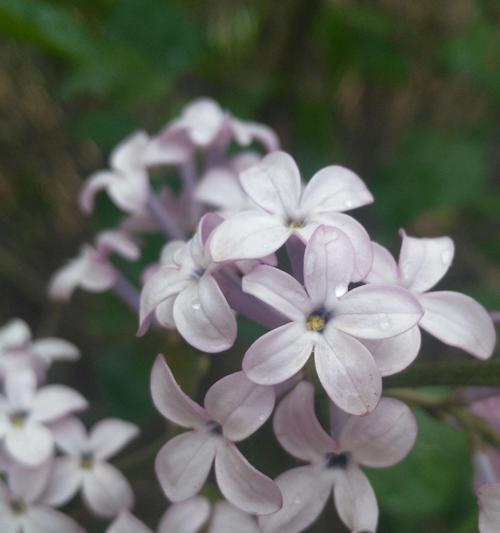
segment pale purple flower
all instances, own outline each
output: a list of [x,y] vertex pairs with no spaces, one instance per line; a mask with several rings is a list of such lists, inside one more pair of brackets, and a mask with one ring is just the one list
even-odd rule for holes
[[74,520],[50,507],[44,499],[43,494],[50,475],[50,462],[43,466],[35,469],[22,467],[21,465],[12,465],[7,473],[6,482],[0,480],[0,532],[5,533],[84,533],[83,529]]
[[373,410],[377,404],[382,390],[381,376],[376,360],[359,339],[379,339],[394,336],[414,326],[422,315],[421,307],[414,297],[404,289],[388,285],[367,285],[347,291],[354,269],[354,251],[350,240],[341,230],[320,225],[310,238],[304,254],[304,274],[305,288],[289,274],[269,266],[259,266],[243,278],[243,290],[255,296],[278,311],[289,320],[286,324],[270,331],[253,343],[244,356],[243,369],[247,376],[257,383],[269,385],[279,383],[291,377],[303,367],[313,352],[318,378],[333,402],[342,409],[352,414],[365,414]]
[[201,350],[208,352],[218,352],[228,349],[234,343],[237,332],[236,318],[213,275],[218,266],[212,261],[207,242],[213,226],[220,222],[220,217],[210,214],[204,216],[200,222],[198,230],[194,237],[187,243],[174,242],[169,244],[162,254],[162,267],[152,275],[143,288],[140,301],[139,334],[143,334],[149,325],[150,317],[153,311],[159,323],[165,327],[174,328],[192,345]]
[[498,533],[500,530],[500,483],[488,484],[483,485],[478,489],[477,494],[480,511],[479,516],[479,529],[480,533]]
[[262,257],[274,252],[284,244],[292,235],[297,234],[306,241],[317,227],[322,224],[341,229],[349,236],[355,251],[355,266],[353,274],[353,281],[361,280],[371,270],[372,254],[368,234],[361,224],[342,212],[371,203],[374,199],[363,182],[354,172],[339,166],[331,166],[323,168],[314,175],[307,185],[302,184],[299,169],[291,156],[283,152],[274,152],[264,157],[260,163],[248,169],[240,174],[241,185],[247,194],[256,205],[255,209],[248,209],[228,218],[217,228],[211,240],[211,250],[214,260],[219,261]]
[[249,464],[234,443],[249,437],[265,422],[272,412],[275,400],[273,389],[257,385],[246,378],[242,372],[231,374],[221,379],[208,390],[202,407],[193,401],[180,389],[162,356],[158,356],[152,371],[151,386],[153,401],[163,416],[175,423],[190,430],[169,440],[160,451],[156,459],[156,472],[162,488],[169,499],[178,502],[197,494],[203,485],[213,464],[215,463],[215,476],[220,490],[228,501],[246,513],[267,514],[275,511],[281,507],[281,496],[276,484]]
[[51,505],[58,506],[65,504],[80,490],[87,506],[96,515],[107,518],[114,517],[123,510],[131,508],[134,500],[132,490],[128,481],[119,470],[109,463],[109,459],[122,450],[140,432],[136,425],[117,419],[106,419],[97,423],[88,434],[79,419],[70,417],[53,426],[54,437],[58,447],[65,455],[54,460],[53,473],[44,496],[45,500]]
[[[426,238],[409,237],[402,231],[402,243],[398,265],[388,250],[378,244],[373,243],[374,260],[372,270],[364,281],[368,283],[391,283],[405,288],[411,291],[422,305],[424,312],[418,326],[445,343],[463,349],[479,359],[486,359],[491,356],[496,342],[496,335],[493,322],[489,314],[477,301],[461,293],[450,291],[429,291],[442,279],[451,265],[454,255],[454,243],[449,237]],[[398,361],[405,367],[414,359],[420,346],[420,334],[417,326],[398,337],[371,347],[380,352],[387,360],[387,367],[398,370]]]
[[114,203],[123,210],[130,213],[139,213],[144,212],[149,193],[149,182],[144,157],[145,151],[149,144],[149,137],[145,132],[139,131],[128,137],[115,148],[111,154],[110,159],[111,170],[103,170],[95,173],[84,183],[79,200],[82,211],[89,213],[93,211],[95,194],[101,190],[105,189]]
[[108,230],[99,233],[95,238],[93,246],[87,244],[82,247],[78,256],[56,271],[50,280],[49,289],[49,296],[56,300],[67,301],[78,287],[90,292],[103,292],[113,287],[117,281],[119,274],[108,258],[113,252],[131,261],[137,260],[140,256],[140,249],[137,243],[125,231],[113,230]]
[[371,484],[359,466],[380,468],[394,465],[403,459],[413,447],[417,434],[416,420],[406,405],[398,400],[383,398],[376,409],[371,414],[361,417],[352,416],[347,418],[340,431],[332,436],[325,432],[317,419],[314,408],[314,387],[305,381],[298,384],[293,391],[280,402],[274,417],[274,431],[279,442],[291,455],[310,464],[286,471],[275,479],[283,494],[283,506],[278,512],[258,519],[263,532],[282,532],[293,533],[302,531],[312,524],[322,511],[332,491],[337,513],[349,529],[376,531],[378,518],[378,506]]
[[54,436],[49,425],[73,412],[84,410],[87,406],[87,401],[77,392],[65,386],[59,385],[49,385],[36,390],[34,381],[28,375],[26,379],[7,380],[5,388],[5,396],[0,394],[0,439],[3,439],[6,450],[11,457],[20,462],[29,466],[39,465],[47,460],[52,455],[54,446]]

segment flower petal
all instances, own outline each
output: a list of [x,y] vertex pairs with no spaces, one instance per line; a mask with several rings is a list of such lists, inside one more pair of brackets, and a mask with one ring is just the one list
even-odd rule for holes
[[210,252],[214,261],[220,261],[258,258],[266,256],[278,250],[286,241],[292,232],[279,218],[260,210],[246,210],[227,218],[212,234],[210,242]]
[[242,366],[245,373],[252,381],[263,385],[267,385],[280,383],[291,377],[303,367],[312,352],[313,343],[305,328],[304,324],[291,322],[270,331],[255,341],[244,355]]
[[414,296],[407,290],[396,286],[386,285],[370,284],[353,289],[344,295],[338,302],[335,308],[332,323],[337,328],[351,335],[365,339],[378,339],[392,337],[410,329],[418,323],[423,313],[422,307]]
[[215,456],[217,438],[207,432],[189,431],[173,438],[166,443],[157,455],[155,463],[156,473],[161,486],[167,497],[174,502],[181,501],[191,497],[198,493],[207,478]]
[[164,358],[160,353],[157,357],[153,366],[151,377],[151,392],[153,401],[156,407],[164,417],[178,425],[185,427],[203,427],[209,418],[204,409],[192,400],[181,390]]
[[51,299],[58,301],[68,301],[74,291],[80,284],[83,274],[87,267],[85,259],[81,257],[77,257],[67,263],[56,271],[52,276],[49,283],[48,292]]
[[480,510],[479,519],[479,529],[480,533],[497,533],[500,529],[500,483],[495,484],[488,484],[480,487],[477,492]]
[[100,232],[95,240],[97,249],[100,253],[104,253],[108,254],[112,252],[116,253],[129,260],[136,260],[140,257],[141,251],[138,244],[127,232],[118,230],[108,230]]
[[[217,208],[221,209],[225,212],[236,212],[248,202],[247,195],[243,190],[239,182],[236,174],[230,169],[223,167],[216,167],[209,170],[201,179],[195,191],[195,197],[198,201]],[[219,193],[224,190],[224,194]]]
[[41,422],[47,422],[55,420],[76,411],[85,410],[88,406],[88,402],[80,393],[68,387],[60,385],[48,385],[38,390],[34,398],[32,406],[32,419]]
[[238,450],[234,444],[222,440],[217,448],[215,460],[215,471],[217,482],[222,493],[229,502],[245,512],[256,514],[268,514],[276,511],[282,506],[282,499],[280,491],[275,482],[251,466]]
[[266,149],[270,152],[277,150],[279,147],[279,140],[275,132],[271,128],[259,123],[248,121],[242,121],[232,118],[231,123],[236,141],[240,144],[246,146],[254,139],[263,144]]
[[82,484],[83,480],[83,474],[79,464],[80,459],[76,457],[62,457],[55,459],[53,466],[52,473],[48,484],[43,494],[42,499],[43,503],[51,506],[58,507],[65,504],[70,501],[77,492]]
[[454,243],[449,237],[427,238],[416,238],[407,236],[402,230],[402,243],[399,260],[399,266],[403,282],[408,289],[417,292],[424,292],[436,285],[441,278],[445,275],[451,265],[454,255]]
[[420,295],[419,299],[425,311],[419,325],[429,333],[445,343],[460,348],[481,359],[488,359],[493,352],[496,341],[496,335],[494,325],[490,315],[483,306],[470,297],[460,293],[449,291],[438,291]]
[[371,270],[370,271],[363,281],[367,283],[378,283],[399,284],[399,270],[396,262],[392,255],[386,248],[375,242],[372,242],[373,261]]
[[248,274],[243,277],[242,283],[242,287],[245,292],[254,296],[272,307],[289,319],[294,320],[303,320],[311,310],[311,304],[307,295],[303,287],[293,277],[277,268],[265,265],[261,265],[256,267]]
[[316,306],[324,305],[328,307],[336,302],[337,298],[345,294],[354,271],[354,250],[350,240],[345,233],[337,229],[321,225],[314,231],[307,244],[304,257],[304,281],[309,296]]
[[7,431],[5,439],[5,444],[8,454],[17,461],[27,466],[39,466],[49,459],[53,451],[53,446],[54,442],[53,437],[49,429],[39,423],[28,421],[24,427],[20,428],[13,428]]
[[225,501],[220,501],[215,504],[211,524],[208,533],[229,533],[233,532],[244,533],[262,533],[253,517],[246,513],[240,510],[236,507]]
[[101,460],[105,460],[113,456],[126,446],[130,441],[138,436],[139,432],[139,428],[134,424],[122,420],[110,418],[102,420],[95,425],[90,433],[90,442],[91,448],[94,453],[95,457]]
[[32,347],[34,353],[48,365],[55,361],[59,360],[74,361],[78,359],[80,355],[79,349],[71,343],[62,339],[54,338],[41,338],[33,342]]
[[52,433],[57,447],[68,455],[79,455],[82,453],[90,451],[88,435],[84,425],[79,419],[73,416],[67,416],[51,424]]
[[306,186],[303,195],[301,203],[301,207],[309,212],[329,212],[334,211],[341,212],[356,208],[373,202],[373,197],[360,177],[350,170],[344,167],[336,165],[332,165],[324,168],[315,173]]
[[[207,521],[210,515],[210,503],[207,498],[201,496],[197,496],[181,502],[172,504],[168,509],[161,520],[158,529],[158,533],[198,533]],[[117,531],[116,533],[122,533]],[[130,533],[136,533],[131,531]]]
[[315,413],[314,404],[314,386],[303,380],[279,403],[274,416],[273,425],[275,434],[281,446],[292,455],[307,462],[320,462],[326,454],[335,451],[336,445],[332,438],[325,431],[320,424]]
[[6,350],[19,348],[21,346],[27,346],[31,339],[31,334],[29,326],[24,320],[18,319],[12,319],[0,329],[0,350]]
[[401,461],[411,450],[415,442],[418,430],[416,420],[410,409],[401,401],[389,398],[382,398],[374,411],[363,417],[350,417],[341,431],[340,442],[342,449],[349,451],[356,462],[371,467],[384,467],[391,466]]
[[324,475],[315,468],[310,466],[302,466],[285,472],[276,478],[276,482],[281,491],[283,498],[283,505],[280,510],[272,514],[259,517],[259,524],[263,532],[298,533],[307,529],[318,517],[324,508],[330,494],[332,487],[331,477]]
[[146,132],[139,130],[129,135],[114,148],[110,156],[110,163],[112,168],[120,171],[126,173],[143,167],[143,156],[145,149],[149,143],[149,137]]
[[297,210],[301,189],[300,173],[295,162],[291,156],[284,152],[276,151],[264,157],[261,162],[256,164],[245,170],[239,175],[241,185],[250,198],[263,209],[272,214],[284,216]]
[[321,383],[332,401],[339,407],[350,414],[363,415],[373,410],[379,401],[382,389],[382,383],[380,374],[375,362],[369,351],[356,339],[339,331],[332,327],[326,327],[322,342],[316,342],[314,348],[316,369]]
[[210,275],[205,275],[197,283],[193,282],[183,289],[175,301],[173,309],[174,320],[179,333],[193,346],[203,351],[211,353],[223,351],[231,347],[236,339],[237,331],[236,318],[215,279]]
[[91,213],[94,208],[95,195],[100,191],[109,187],[115,180],[120,179],[115,172],[107,171],[100,171],[91,175],[85,182],[80,192],[78,200],[81,210],[86,213]]
[[13,498],[20,499],[28,504],[38,500],[45,488],[52,474],[52,463],[48,461],[37,468],[27,467],[16,463],[12,464],[8,470],[8,484]]
[[23,533],[84,533],[84,529],[79,526],[73,519],[60,512],[48,507],[40,505],[28,507],[26,519],[23,523]]
[[107,529],[106,528],[106,533],[154,533],[150,529],[146,527],[143,523],[134,516],[127,511],[122,511],[119,515]]

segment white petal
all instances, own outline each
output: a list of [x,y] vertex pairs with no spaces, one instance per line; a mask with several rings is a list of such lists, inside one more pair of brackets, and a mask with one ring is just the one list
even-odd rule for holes
[[79,419],[73,416],[68,416],[51,424],[51,428],[57,447],[68,455],[79,455],[90,450],[88,435],[84,425]]
[[84,533],[84,530],[71,518],[58,511],[42,505],[29,507],[24,525],[23,533]]
[[181,501],[196,495],[203,485],[207,477],[214,460],[217,438],[206,432],[191,431],[177,436],[168,441],[157,455],[155,465],[157,477],[164,492],[171,501]]
[[34,341],[32,347],[36,355],[45,362],[46,365],[50,365],[54,361],[61,360],[74,361],[78,359],[80,355],[79,349],[71,343],[62,339],[54,338],[41,338]]
[[134,424],[121,420],[111,418],[102,420],[95,425],[90,433],[90,446],[96,458],[103,460],[107,459],[113,456],[126,446],[130,441],[138,436],[139,432],[139,428]]
[[391,254],[386,248],[375,242],[372,242],[373,261],[371,270],[370,271],[363,281],[367,283],[380,283],[399,284],[399,271],[397,263]]
[[402,231],[402,243],[399,260],[399,266],[403,282],[408,289],[417,292],[423,292],[428,290],[438,283],[438,282],[447,272],[453,260],[454,254],[454,243],[449,237],[427,238],[416,238],[408,236]]
[[158,533],[198,533],[209,518],[210,512],[210,504],[206,497],[197,496],[181,502],[172,504],[168,509],[161,520],[160,524],[158,528]]
[[270,128],[262,124],[249,121],[241,121],[233,118],[232,125],[236,141],[242,145],[247,145],[254,139],[262,143],[269,152],[279,149],[279,140],[275,132]]
[[261,531],[257,524],[256,520],[246,512],[240,510],[236,507],[225,501],[219,501],[214,506],[213,516],[207,533],[233,533],[237,531],[239,533],[261,533]]
[[26,322],[20,319],[12,319],[0,329],[0,350],[6,350],[19,347],[28,344],[31,339],[31,334],[30,329]]
[[74,291],[80,284],[84,272],[86,268],[86,263],[84,259],[80,257],[77,257],[66,264],[55,272],[51,278],[48,290],[49,295],[53,300],[62,301],[68,301]]
[[80,488],[83,480],[83,473],[80,466],[78,457],[62,457],[55,459],[51,476],[48,484],[42,498],[43,503],[51,506],[58,507],[65,504],[70,501]]
[[496,334],[493,322],[489,314],[482,305],[470,297],[460,293],[448,291],[438,291],[420,295],[419,299],[425,311],[419,325],[428,332],[446,344],[460,348],[481,359],[488,359],[493,352],[496,341]]
[[9,428],[6,435],[5,442],[6,449],[10,456],[24,465],[29,466],[39,466],[49,459],[53,451],[53,446],[54,442],[51,432],[44,426],[36,422],[28,421],[24,427],[20,428]]
[[276,511],[281,507],[282,501],[281,493],[276,483],[250,465],[247,460],[243,457],[234,444],[227,442],[221,442],[217,449],[215,461],[215,470],[217,482],[222,493],[229,502],[245,512],[257,514],[268,514]]
[[49,385],[39,389],[33,401],[32,410],[32,416],[34,420],[45,422],[55,420],[76,411],[80,411],[86,409],[88,405],[87,400],[79,393],[68,387],[60,385]]
[[[210,170],[203,176],[198,185],[195,192],[195,198],[201,202],[214,207],[222,209],[226,212],[235,212],[242,207],[248,202],[246,193],[243,190],[239,182],[236,174],[232,171],[223,167],[217,167]],[[224,194],[220,193],[224,190]]]
[[149,136],[143,131],[136,131],[128,136],[115,147],[111,153],[110,158],[111,167],[122,172],[128,172],[143,167],[143,163],[142,159],[146,147],[149,143]]
[[122,511],[118,517],[113,521],[111,525],[107,528],[105,533],[154,533],[150,529],[146,527],[143,523],[134,516],[127,511]]
[[140,256],[141,251],[137,242],[129,234],[124,231],[118,230],[107,230],[99,233],[95,239],[96,247],[99,252],[109,254],[110,252],[114,252],[129,260],[137,260]]
[[26,503],[31,503],[39,499],[47,484],[52,473],[52,464],[50,460],[37,467],[27,467],[17,463],[13,463],[8,470],[8,480],[9,488],[14,498],[20,499]]
[[80,192],[78,200],[81,209],[86,213],[91,213],[94,208],[94,204],[95,196],[100,190],[107,189],[115,180],[119,178],[115,172],[107,171],[100,171],[91,175],[85,182]]
[[479,529],[480,533],[498,533],[500,530],[500,484],[491,484],[482,486],[478,489],[477,494],[480,508],[479,521]]

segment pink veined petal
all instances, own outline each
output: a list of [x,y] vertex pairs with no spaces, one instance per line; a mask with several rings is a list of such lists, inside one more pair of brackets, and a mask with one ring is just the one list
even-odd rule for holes
[[284,152],[276,151],[264,157],[261,162],[252,166],[240,174],[240,182],[243,188],[250,198],[265,211],[278,216],[285,217],[297,211],[301,190],[301,181],[299,169],[291,156]]
[[270,331],[255,341],[245,353],[242,364],[243,370],[249,379],[262,385],[273,385],[282,382],[296,374],[304,365],[312,353],[313,343],[311,336],[307,332],[304,324],[292,322]]
[[302,286],[293,277],[277,268],[265,265],[261,265],[256,267],[248,274],[243,277],[242,283],[242,287],[245,292],[251,294],[272,307],[291,320],[304,320],[311,310],[311,303],[307,294]]
[[205,425],[209,418],[205,410],[181,390],[164,358],[160,353],[157,357],[153,366],[151,377],[151,392],[153,401],[157,409],[164,417],[178,425],[185,427],[201,427]]
[[233,533],[237,531],[239,533],[262,533],[255,519],[247,513],[238,509],[238,508],[225,501],[219,501],[214,506],[213,516],[207,533]]
[[378,339],[392,337],[410,329],[418,323],[423,314],[423,308],[412,293],[400,287],[389,285],[370,284],[353,289],[344,295],[336,305],[331,323],[340,330],[354,336],[365,339]]
[[370,238],[364,227],[351,216],[341,213],[331,213],[316,213],[310,216],[310,221],[320,224],[337,228],[344,232],[351,241],[355,254],[355,267],[351,281],[359,281],[365,278],[371,269],[373,261],[373,255]]
[[399,271],[398,266],[393,256],[386,248],[375,242],[372,242],[373,261],[371,270],[370,271],[363,281],[367,283],[378,283],[399,284]]
[[350,239],[341,230],[321,225],[314,231],[307,244],[304,257],[304,281],[309,296],[316,306],[324,305],[328,307],[336,302],[337,298],[345,294],[354,271],[354,251]]
[[89,435],[91,449],[97,459],[105,460],[115,455],[131,441],[139,435],[139,428],[134,424],[121,420],[112,418],[102,420],[95,425]]
[[306,186],[302,198],[301,207],[308,212],[329,212],[333,211],[340,212],[354,209],[373,202],[373,197],[360,177],[350,170],[344,167],[336,165],[332,165],[324,168],[315,173]]
[[232,441],[238,441],[246,438],[256,431],[270,416],[274,408],[275,398],[273,387],[258,385],[248,379],[243,372],[237,372],[224,377],[211,386],[205,397],[205,408],[212,418],[222,425],[224,436]]
[[266,256],[278,250],[286,241],[293,231],[286,226],[280,218],[260,210],[246,210],[228,218],[215,230],[210,241],[210,250],[213,260],[218,262],[228,260],[253,259]]
[[149,325],[149,318],[151,314],[160,303],[177,294],[185,288],[189,281],[185,274],[181,274],[177,268],[167,267],[162,267],[148,280],[141,291],[139,321],[139,329],[138,334],[143,335]]
[[33,342],[32,347],[34,352],[46,365],[50,365],[54,361],[61,360],[74,361],[78,359],[80,355],[79,349],[71,343],[62,339],[54,338],[41,338]]
[[426,238],[417,238],[407,236],[405,232],[401,231],[402,239],[402,243],[399,260],[399,267],[403,283],[410,290],[417,292],[424,292],[428,290],[438,283],[446,273],[451,265],[454,255],[454,242],[448,237]]
[[157,455],[155,465],[156,473],[160,484],[167,497],[172,501],[177,502],[191,497],[198,493],[207,478],[215,456],[218,439],[207,432],[195,431],[189,431],[173,438],[166,443]]
[[315,522],[325,506],[332,489],[332,478],[312,466],[302,466],[285,472],[275,479],[281,491],[283,498],[283,505],[280,510],[272,514],[259,517],[259,524],[263,533],[298,533],[304,531]]
[[67,416],[51,424],[51,430],[57,447],[68,455],[78,455],[82,453],[90,451],[88,435],[84,425],[79,419],[73,416]]
[[429,333],[445,343],[463,349],[479,359],[488,359],[493,352],[496,341],[496,334],[492,318],[483,306],[469,296],[460,293],[449,291],[437,291],[420,295],[419,299],[425,311],[419,325]]
[[274,432],[281,446],[293,456],[308,462],[320,462],[326,454],[336,450],[336,444],[321,426],[316,416],[314,406],[314,386],[303,380],[281,401],[276,410],[273,421]]
[[333,327],[327,326],[322,339],[315,343],[314,349],[316,370],[320,381],[331,400],[339,407],[350,414],[363,415],[372,411],[377,405],[381,395],[382,383],[380,373],[373,358],[368,350],[356,339],[337,330]]
[[376,531],[378,519],[378,506],[375,494],[369,481],[363,472],[355,464],[351,464],[345,470],[337,469],[335,478],[334,489],[334,499],[336,508],[339,515],[346,526],[352,530],[361,530]]
[[95,195],[100,191],[109,187],[116,179],[120,179],[115,172],[107,171],[100,171],[91,175],[85,182],[80,192],[78,200],[81,210],[86,213],[91,213],[94,208]]
[[343,427],[340,437],[341,448],[349,452],[356,462],[371,467],[384,467],[391,466],[401,461],[412,449],[416,439],[418,430],[416,420],[410,409],[401,401],[389,398],[382,398],[377,407],[373,412],[363,417],[351,417]]
[[86,267],[86,263],[85,259],[81,257],[77,257],[63,266],[54,273],[49,283],[48,292],[51,299],[58,301],[68,301],[74,291],[79,285]]
[[83,480],[82,494],[84,499],[90,510],[98,516],[105,518],[113,518],[123,510],[129,509],[133,506],[134,498],[132,490],[129,483],[122,473],[113,466],[104,462],[96,461],[91,470],[85,473]]
[[392,375],[405,369],[413,362],[419,353],[421,342],[421,336],[419,326],[415,326],[405,332],[390,338],[373,340],[363,339],[362,343],[366,346],[373,356],[382,376]]
[[52,473],[52,463],[49,461],[36,468],[29,468],[17,463],[12,464],[8,470],[8,482],[10,490],[14,498],[18,498],[27,503],[32,503],[38,499],[46,486],[49,479]]
[[53,451],[53,445],[54,443],[51,431],[44,426],[36,422],[28,421],[24,427],[20,428],[12,428],[7,431],[5,439],[6,450],[11,457],[22,464],[28,466],[39,466],[49,459]]
[[62,513],[44,505],[37,505],[28,507],[26,519],[23,524],[23,533],[84,533],[84,530],[71,518]]
[[174,320],[179,333],[193,346],[205,352],[213,353],[226,350],[232,346],[236,338],[237,332],[236,318],[227,301],[213,276],[205,275],[197,283],[193,282],[181,291],[174,303],[173,312]]
[[153,533],[152,530],[147,527],[143,523],[130,513],[127,511],[122,511],[119,515],[107,529],[105,533]]
[[478,489],[477,493],[480,510],[479,517],[479,529],[480,533],[497,533],[500,529],[500,483],[483,485]]
[[158,533],[198,533],[209,518],[211,507],[208,499],[201,496],[197,496],[181,502],[172,504],[167,510],[160,522],[158,529]]
[[70,501],[77,492],[82,484],[83,480],[83,472],[79,465],[80,458],[70,456],[68,457],[62,457],[54,459],[52,474],[48,484],[42,496],[41,501],[45,504],[52,506],[58,507],[65,504]]
[[60,385],[49,385],[40,389],[35,396],[32,405],[32,419],[41,422],[47,422],[55,420],[76,411],[85,410],[88,406],[88,402],[81,394],[68,387]]
[[113,230],[107,230],[99,233],[96,239],[96,247],[99,252],[106,253],[114,252],[129,260],[137,260],[140,256],[140,248],[137,242],[128,235],[125,231]]
[[243,511],[255,514],[268,514],[276,511],[282,506],[282,499],[280,491],[275,482],[257,470],[246,460],[233,443],[226,441],[221,441],[218,446],[215,458],[215,472],[218,485],[222,493],[228,501]]

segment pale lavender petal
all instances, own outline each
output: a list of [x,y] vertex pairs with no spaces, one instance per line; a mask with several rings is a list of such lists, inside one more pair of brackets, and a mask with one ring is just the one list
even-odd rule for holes
[[348,286],[353,274],[355,261],[353,245],[347,235],[338,229],[325,226],[319,226],[312,235],[307,244],[304,257],[304,281],[309,296],[316,306],[324,305],[328,308],[347,292]]
[[336,444],[321,426],[316,416],[314,406],[314,386],[303,380],[279,403],[274,416],[273,425],[275,434],[281,446],[293,456],[308,462],[320,462],[326,454],[336,451]]
[[422,307],[414,295],[405,289],[396,286],[386,285],[370,284],[353,289],[344,295],[337,303],[331,323],[337,328],[351,335],[365,339],[378,339],[392,337],[410,329],[418,323],[423,314]]
[[83,480],[83,472],[79,465],[80,460],[79,457],[62,457],[55,459],[51,476],[46,488],[42,496],[41,501],[45,504],[52,506],[58,507],[65,504],[70,501],[77,492],[82,484]]
[[280,383],[291,377],[303,367],[312,352],[313,342],[306,329],[304,324],[292,322],[279,327],[267,333],[255,341],[246,352],[242,364],[244,372],[251,380],[263,385],[267,385]]
[[279,218],[260,210],[247,210],[232,216],[227,219],[216,229],[210,241],[210,252],[214,261],[219,261],[260,258],[268,255],[279,249],[286,241],[292,232]]
[[5,446],[8,453],[13,459],[27,466],[39,466],[50,458],[53,451],[54,440],[49,429],[39,423],[28,421],[24,427],[20,428],[12,428],[7,431],[5,439]]
[[156,457],[155,467],[157,476],[161,486],[166,495],[170,500],[175,502],[184,500],[197,494],[205,482],[213,462],[218,439],[207,432],[190,431],[174,437],[165,444]]
[[282,499],[280,491],[275,482],[251,466],[238,450],[235,445],[226,441],[221,441],[217,449],[215,460],[215,470],[217,482],[222,493],[229,502],[245,512],[257,514],[268,514],[276,511],[282,506]]
[[498,533],[500,530],[500,483],[483,485],[478,489],[477,494],[480,511],[479,516],[479,529],[480,533]]
[[22,346],[27,346],[31,339],[31,334],[29,326],[24,320],[18,319],[12,319],[0,329],[0,350],[16,349]]
[[60,360],[73,361],[77,360],[80,355],[79,349],[71,343],[62,339],[54,338],[41,338],[33,342],[32,347],[34,352],[46,365],[50,365],[54,361]]
[[40,389],[35,396],[32,406],[32,419],[41,422],[46,422],[55,420],[76,411],[85,410],[88,406],[88,402],[81,394],[68,387],[61,385],[49,385]]
[[262,124],[249,121],[241,121],[233,118],[231,122],[236,141],[240,144],[246,146],[254,139],[263,144],[266,149],[270,152],[277,150],[279,147],[279,140],[275,132],[270,128]]
[[173,309],[177,293],[163,300],[156,308],[155,313],[156,319],[161,326],[171,329],[175,329],[175,322],[173,314]]
[[160,353],[157,357],[153,366],[151,377],[151,393],[153,401],[157,409],[164,417],[178,425],[185,427],[203,427],[209,419],[204,409],[192,400],[181,390],[164,358]]
[[108,231],[103,231],[98,234],[95,240],[97,250],[102,253],[109,253],[114,252],[129,260],[137,260],[140,256],[140,248],[136,240],[135,240],[124,231],[114,230],[106,230]]
[[401,401],[389,398],[382,398],[374,411],[364,417],[351,417],[343,427],[340,437],[340,444],[343,449],[348,451],[356,462],[371,467],[384,467],[391,466],[401,461],[411,450],[415,442],[418,430],[415,417],[409,408]]
[[68,416],[56,421],[49,426],[51,430],[57,447],[68,455],[78,455],[84,452],[90,451],[88,435],[84,425],[79,419],[73,416]]
[[311,466],[302,466],[285,472],[275,479],[281,491],[283,498],[283,505],[278,512],[265,516],[259,517],[259,524],[263,533],[298,533],[307,529],[318,517],[324,508],[332,489],[332,479],[327,473]]
[[48,292],[51,299],[58,301],[68,301],[74,291],[79,285],[86,268],[86,262],[82,257],[78,257],[68,262],[54,273],[51,278],[49,283]]
[[373,261],[371,270],[370,271],[363,281],[367,283],[378,283],[399,284],[399,271],[398,266],[393,256],[386,248],[375,242],[372,242]]
[[289,213],[297,211],[301,189],[300,173],[295,162],[292,157],[284,152],[276,151],[264,157],[261,162],[252,166],[240,174],[240,182],[244,190],[253,201],[263,209],[270,213],[286,217]]
[[220,501],[215,504],[211,523],[207,533],[233,533],[237,531],[239,533],[262,533],[256,521],[252,516],[245,512],[240,510],[228,502],[224,501]]
[[242,287],[245,292],[253,295],[272,307],[291,320],[304,320],[311,310],[311,303],[302,285],[290,275],[282,271],[277,268],[265,265],[260,265],[253,269],[250,273],[243,277],[242,283]]
[[402,243],[399,260],[399,267],[404,285],[409,289],[416,292],[424,292],[428,290],[438,283],[446,273],[451,265],[454,255],[454,242],[448,237],[426,238],[417,238],[408,236],[402,230]]
[[205,408],[212,418],[222,425],[224,436],[232,441],[238,441],[246,438],[256,431],[270,416],[274,408],[275,398],[273,387],[258,385],[248,379],[243,372],[237,372],[224,377],[211,386],[205,397]]
[[[225,212],[235,212],[244,206],[249,202],[246,194],[243,190],[234,172],[224,167],[217,167],[210,170],[203,176],[198,185],[195,192],[195,198],[199,201],[208,205],[221,209]],[[220,191],[224,191],[223,195]]]
[[108,190],[110,197],[117,206],[123,210],[130,213],[141,213],[144,211],[148,197],[149,191],[148,176],[146,170],[138,169],[126,175],[120,175],[110,183]]
[[362,343],[366,346],[373,356],[382,376],[392,375],[405,369],[413,362],[419,353],[421,342],[421,336],[419,326],[415,326],[410,329],[396,336],[385,339],[363,339]]
[[122,420],[109,418],[102,420],[95,425],[90,433],[90,445],[95,457],[101,460],[105,460],[111,457],[117,453],[129,443],[133,439],[137,437],[139,433],[139,428],[134,424]]
[[315,173],[308,183],[304,191],[301,203],[301,207],[308,212],[320,212],[345,211],[359,207],[373,202],[373,197],[360,177],[350,170],[344,167],[336,165],[332,165],[326,167]]
[[129,135],[114,148],[110,155],[110,163],[113,168],[125,173],[143,167],[143,157],[144,151],[149,142],[149,137],[146,132],[139,130]]
[[143,523],[134,516],[127,511],[122,511],[119,515],[106,530],[106,533],[154,533],[150,529],[146,527]]
[[487,359],[492,355],[496,341],[496,335],[493,321],[486,309],[475,300],[470,297],[460,293],[449,291],[439,291],[420,295],[419,299],[425,311],[419,325],[429,333],[445,343],[462,349],[480,359]]
[[14,498],[18,498],[27,503],[31,503],[38,500],[46,485],[52,473],[52,463],[48,461],[37,468],[26,467],[17,463],[11,465],[8,471],[8,482],[9,488]]
[[368,350],[356,339],[339,331],[332,327],[327,327],[324,333],[322,341],[316,342],[314,349],[316,370],[321,383],[332,401],[339,407],[350,414],[363,415],[372,411],[376,406],[381,396],[382,384],[380,373],[373,358]]
[[337,511],[340,517],[346,526],[352,530],[359,530],[376,531],[378,519],[378,506],[375,494],[368,479],[362,471],[355,465],[351,464],[345,470],[337,469],[334,487],[334,498]]
[[86,181],[83,186],[78,199],[81,210],[87,213],[91,213],[94,208],[95,195],[100,191],[109,187],[115,180],[120,179],[115,172],[107,171],[100,171],[91,175]]
[[205,275],[197,283],[193,282],[181,291],[174,304],[173,311],[174,320],[179,333],[193,346],[203,351],[213,353],[226,350],[232,346],[236,338],[237,332],[237,326],[235,316],[217,283],[211,275]]
[[79,526],[73,519],[60,512],[48,507],[40,505],[30,506],[27,511],[27,515],[23,525],[23,533],[84,533],[84,529]]
[[[197,496],[181,502],[172,504],[161,519],[158,529],[158,533],[198,533],[208,520],[210,513],[210,501],[206,498],[201,496]],[[117,531],[116,533],[122,533]]]

